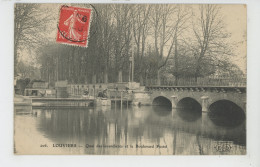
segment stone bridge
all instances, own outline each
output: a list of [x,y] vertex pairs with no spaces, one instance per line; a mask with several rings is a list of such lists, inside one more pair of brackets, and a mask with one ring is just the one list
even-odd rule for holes
[[195,107],[200,108],[201,112],[206,112],[213,108],[231,108],[240,109],[246,112],[246,87],[217,86],[212,87],[210,86],[201,86],[203,87],[197,86],[147,86],[143,92],[134,92],[134,99],[133,103],[137,104],[146,105],[167,105],[173,108],[189,107],[191,108]]

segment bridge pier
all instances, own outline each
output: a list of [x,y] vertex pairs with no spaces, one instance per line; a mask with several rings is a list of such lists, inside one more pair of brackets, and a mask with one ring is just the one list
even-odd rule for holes
[[208,99],[210,98],[207,96],[203,96],[201,97],[202,101],[202,119],[201,117],[202,121],[202,126],[206,126],[208,118],[209,106]]
[[177,108],[172,108],[171,112],[172,116],[171,114],[172,118],[175,118],[177,113]]
[[245,100],[244,103],[243,107],[245,107],[243,109],[246,114],[247,105],[247,102]]
[[177,96],[174,95],[172,96],[171,97],[172,109],[176,109],[177,107]]
[[176,118],[175,117],[177,113],[177,96],[173,95],[172,97],[171,95],[172,110],[172,118]]
[[209,97],[207,96],[203,96],[201,97],[202,101],[202,112],[207,113],[208,111],[208,101]]

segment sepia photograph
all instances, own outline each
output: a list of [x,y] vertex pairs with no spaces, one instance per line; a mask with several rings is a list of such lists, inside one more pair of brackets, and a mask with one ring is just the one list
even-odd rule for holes
[[247,155],[247,8],[245,4],[128,4],[111,3],[97,4],[71,3],[67,4],[43,3],[15,3],[13,7],[14,17],[14,47],[13,110],[13,154],[18,155],[199,155]]

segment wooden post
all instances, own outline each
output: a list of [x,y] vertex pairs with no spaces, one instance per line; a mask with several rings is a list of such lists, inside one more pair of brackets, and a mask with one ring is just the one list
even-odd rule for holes
[[122,96],[123,92],[121,90],[121,109],[122,107],[123,101]]
[[128,82],[131,82],[131,78],[130,80],[131,76],[131,61],[129,64],[129,75]]
[[134,48],[133,46],[132,57],[132,82],[134,82]]
[[127,104],[126,102],[127,106],[127,110],[128,108],[128,96],[127,94],[126,100]]
[[117,89],[115,92],[115,99],[114,97],[115,101],[115,106],[116,108],[116,103],[117,93]]
[[95,84],[94,87],[94,96],[93,94],[95,100],[95,95],[96,97],[95,92]]

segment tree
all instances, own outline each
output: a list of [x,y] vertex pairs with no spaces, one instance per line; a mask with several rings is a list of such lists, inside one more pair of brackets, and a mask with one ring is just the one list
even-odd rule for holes
[[20,61],[20,63],[19,61],[17,65],[17,69],[19,72],[19,78],[24,79],[26,78],[37,79],[41,76],[39,76],[39,72],[38,68],[35,67],[29,64],[27,64],[22,61]]
[[47,24],[50,19],[50,15],[46,14],[46,9],[44,10],[41,9],[40,4],[24,3],[17,3],[19,4],[15,4],[15,8],[14,33],[14,72],[16,75],[17,71],[18,55],[22,50],[27,49],[29,50],[37,47],[41,43],[45,40],[44,35],[43,33],[48,25],[49,24]]
[[153,82],[156,80],[157,76],[157,68],[154,68],[158,65],[157,58],[158,60],[157,55],[155,51],[151,45],[148,45],[148,51],[147,53],[144,57],[144,66],[143,64],[144,70],[143,68],[144,72],[145,80],[145,85],[153,85],[157,83]]
[[118,4],[113,6],[115,25],[115,35],[114,40],[115,68],[115,73],[118,73],[118,82],[122,82],[123,81],[122,72],[123,74],[123,69],[127,67],[125,63],[129,62],[131,42],[132,38],[132,20],[131,18],[133,5],[123,4]]
[[[186,55],[188,51],[183,40],[184,40],[182,34],[187,30],[188,26],[187,24],[186,24],[190,17],[189,9],[180,5],[178,6],[177,7],[177,18],[174,33],[174,63],[173,74],[175,77],[175,85],[178,85],[178,80],[180,76],[184,74],[182,70],[178,69],[184,67],[182,66],[186,64],[184,63],[180,68],[179,65],[179,57],[180,55],[183,60]],[[181,41],[180,39],[181,37]]]
[[113,43],[115,35],[114,26],[113,15],[113,11],[111,10],[112,6],[112,5],[107,4],[105,5],[101,5],[97,6],[98,14],[99,12],[98,27],[98,42],[100,49],[100,55],[101,55],[103,59],[103,64],[102,62],[103,67],[104,81],[104,83],[108,83],[108,79],[109,65],[110,64],[113,45],[115,43]]
[[[213,5],[201,5],[193,14],[191,9],[195,9],[195,6],[169,5],[171,4],[155,5],[148,5],[108,4],[94,4],[93,8],[89,39],[88,48],[64,45],[50,42],[46,43],[35,43],[38,49],[38,62],[41,66],[42,79],[53,83],[58,80],[67,80],[71,83],[97,83],[122,82],[128,80],[130,57],[133,53],[135,56],[135,73],[134,80],[138,81],[142,84],[155,84],[155,79],[160,85],[160,79],[164,77],[166,81],[175,79],[175,84],[178,85],[178,79],[188,77],[194,79],[194,78],[208,76],[220,71],[224,73],[228,70],[233,70],[237,75],[239,72],[235,66],[229,66],[230,62],[227,58],[232,55],[231,46],[228,42],[228,35],[225,30],[224,24],[221,19],[219,6]],[[41,36],[40,32],[36,33],[37,27],[35,30],[36,36]],[[169,65],[171,59],[172,65]],[[27,33],[29,37],[31,33]]]
[[[178,36],[178,31],[183,29],[182,28],[183,22],[186,18],[186,14],[182,14],[180,9],[179,6],[175,5],[175,6],[167,4],[163,4],[163,5],[154,6],[152,13],[151,19],[153,30],[154,46],[157,59],[157,64],[155,68],[157,68],[157,84],[160,85],[160,69],[165,66],[169,58],[169,57],[172,53],[172,49],[174,48],[174,44],[177,40]],[[176,16],[177,14],[177,17],[173,17]]]
[[135,59],[137,63],[134,64],[136,64],[138,73],[139,79],[140,84],[143,85],[143,68],[144,57],[146,45],[146,41],[147,37],[149,34],[150,27],[150,22],[149,18],[151,10],[151,5],[136,5],[134,9],[132,20],[133,30],[133,36],[136,47],[136,55],[137,55]]
[[[197,81],[197,77],[210,75],[210,73],[207,73],[207,69],[217,66],[221,60],[225,60],[227,57],[232,55],[231,48],[227,41],[229,34],[225,30],[225,26],[223,22],[222,16],[220,14],[220,7],[217,5],[199,5],[199,12],[198,16],[194,19],[193,24],[193,28],[194,40],[191,44],[191,49],[193,52],[195,68],[194,75],[196,81]],[[204,68],[208,66],[210,68]]]
[[24,95],[24,91],[26,87],[27,87],[30,82],[30,79],[28,78],[24,78],[26,79],[21,79],[17,80],[16,86],[18,89],[19,90],[18,94],[23,95]]

